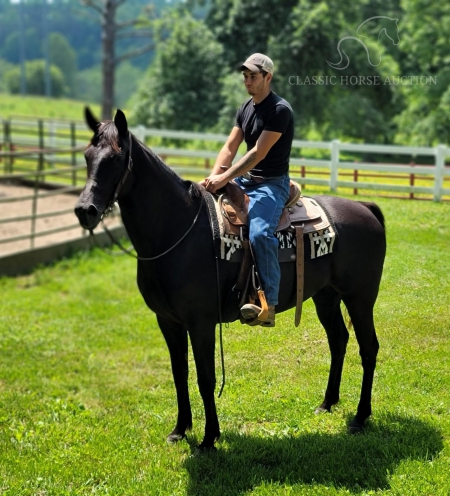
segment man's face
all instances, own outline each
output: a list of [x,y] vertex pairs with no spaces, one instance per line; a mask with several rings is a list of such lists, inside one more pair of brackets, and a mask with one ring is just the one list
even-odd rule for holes
[[253,72],[246,68],[242,73],[244,78],[244,83],[248,93],[252,96],[256,96],[261,93],[269,86],[270,82],[270,75],[268,74],[264,78],[261,72]]

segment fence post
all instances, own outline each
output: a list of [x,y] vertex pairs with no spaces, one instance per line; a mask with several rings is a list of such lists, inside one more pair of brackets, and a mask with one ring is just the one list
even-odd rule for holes
[[44,125],[43,120],[39,119],[38,122],[38,129],[39,145],[39,149],[38,170],[40,171],[44,170]]
[[433,197],[434,201],[441,201],[442,192],[444,176],[445,166],[445,160],[446,146],[441,144],[436,147],[435,152],[435,174],[434,189],[434,193]]
[[[410,180],[409,182],[410,186],[414,187],[415,183],[415,175],[413,171],[411,174],[410,172]],[[414,193],[412,190],[409,195],[409,199],[414,199]],[[410,162],[410,166],[414,167],[416,165],[415,162]]]
[[[355,183],[358,182],[358,169],[354,169],[353,175],[353,179]],[[354,186],[353,193],[355,196],[358,195],[358,188]],[[357,162],[356,160],[355,162]]]
[[337,191],[338,170],[339,162],[339,140],[333,140],[331,143],[331,151],[330,184],[330,189],[333,193]]
[[[48,123],[49,139],[49,147],[53,150],[55,150],[56,146],[56,134],[55,123],[53,120]],[[54,163],[54,153],[53,155],[53,159],[50,164],[50,167],[54,168],[55,164]]]
[[74,122],[70,122],[71,141],[71,145],[72,149],[71,156],[71,164],[74,168],[72,171],[72,185],[76,187],[77,181],[77,171],[75,168],[77,164],[76,151],[75,152],[76,142],[76,126]]
[[[37,206],[40,182],[41,176],[37,174],[34,185],[34,196],[32,202],[32,217],[31,221],[30,244],[30,248],[34,248],[35,242],[36,222]],[[38,172],[43,171],[44,169],[44,125],[43,120],[39,119],[38,122],[39,148],[38,159]],[[43,175],[41,180],[45,180]]]
[[[11,146],[10,125],[10,121],[6,120],[5,119],[3,128],[4,138],[4,147],[5,153],[9,150],[11,153]],[[4,166],[4,170],[5,174],[10,173],[12,173],[12,158],[9,154],[9,156],[5,156]]]
[[138,139],[140,141],[145,144],[145,128],[143,125],[139,125],[137,128],[136,132],[136,136]]

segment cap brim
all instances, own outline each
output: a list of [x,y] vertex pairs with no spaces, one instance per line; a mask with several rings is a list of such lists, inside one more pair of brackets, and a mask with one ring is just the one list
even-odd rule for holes
[[252,64],[246,63],[247,64],[243,64],[240,66],[240,70],[247,69],[248,69],[253,72],[260,72],[261,70],[261,68],[257,66]]

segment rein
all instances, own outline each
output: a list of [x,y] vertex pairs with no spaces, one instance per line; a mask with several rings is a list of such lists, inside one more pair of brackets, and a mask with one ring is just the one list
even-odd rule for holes
[[[112,234],[106,226],[103,220],[112,210],[120,192],[132,169],[134,164],[132,158],[132,135],[129,131],[129,157],[127,166],[117,186],[112,199],[107,206],[101,217],[102,225],[111,242],[122,250],[123,254],[126,254],[140,261],[150,261],[158,259],[164,256],[170,252],[182,242],[188,235],[195,225],[199,217],[203,205],[205,201],[204,194],[201,194],[201,200],[199,208],[195,217],[190,227],[178,241],[167,250],[153,257],[141,257],[132,253],[130,249],[126,249]],[[225,385],[225,367],[223,347],[222,317],[221,304],[220,280],[219,267],[219,253],[216,245],[214,245],[215,249],[215,261],[218,298],[219,336],[221,357],[222,379],[222,384],[218,396],[220,399]],[[209,208],[207,208],[208,215],[212,232],[214,232],[214,229]],[[95,242],[96,240],[93,229],[89,229],[90,235]],[[99,243],[95,243],[102,248]]]
[[[169,253],[183,241],[194,227],[199,217],[200,212],[203,205],[203,196],[202,194],[200,205],[196,215],[190,227],[180,239],[173,245],[165,251],[153,257],[141,257],[132,253],[129,249],[124,248],[122,244],[115,238],[106,226],[103,221],[105,214],[103,214],[102,218],[102,222],[103,228],[107,234],[113,244],[114,244],[120,248],[124,254],[126,254],[138,260],[143,261],[150,261],[158,259]],[[93,231],[91,228],[90,235],[96,237]],[[112,210],[112,206],[108,208]]]

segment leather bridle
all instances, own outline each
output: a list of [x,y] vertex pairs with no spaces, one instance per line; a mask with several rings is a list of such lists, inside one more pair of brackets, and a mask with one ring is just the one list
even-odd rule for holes
[[[108,204],[101,216],[103,227],[113,244],[117,245],[122,251],[138,260],[145,261],[150,261],[158,259],[162,257],[171,251],[183,241],[194,227],[199,217],[203,205],[204,199],[203,194],[201,194],[201,200],[199,208],[195,217],[190,227],[178,241],[168,249],[158,255],[151,257],[142,257],[133,254],[128,250],[122,246],[120,242],[116,240],[103,222],[103,219],[112,211],[114,203],[116,202],[121,189],[126,181],[133,167],[132,152],[132,136],[131,132],[128,132],[129,136],[129,154],[128,163],[116,188],[111,201]],[[94,236],[92,228],[89,233]]]
[[131,132],[128,131],[129,137],[129,154],[128,163],[126,169],[125,169],[112,197],[111,201],[107,205],[107,206],[101,216],[102,221],[105,216],[106,216],[112,211],[114,203],[116,202],[121,189],[126,181],[133,167],[132,152],[132,137]]

